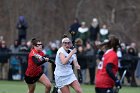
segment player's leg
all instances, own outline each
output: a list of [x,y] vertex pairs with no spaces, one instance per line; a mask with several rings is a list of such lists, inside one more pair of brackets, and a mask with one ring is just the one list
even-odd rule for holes
[[82,93],[82,90],[78,81],[79,80],[74,80],[76,81],[73,81],[70,85],[76,92],[77,93]]
[[61,92],[64,93],[70,93],[70,90],[68,86],[63,86],[65,87],[60,88]]
[[34,93],[36,85],[34,84],[28,84],[28,93]]
[[42,75],[39,80],[39,82],[43,84],[44,86],[45,84],[46,90],[45,88],[45,93],[50,93],[51,89],[51,82],[50,81],[45,74],[42,74]]

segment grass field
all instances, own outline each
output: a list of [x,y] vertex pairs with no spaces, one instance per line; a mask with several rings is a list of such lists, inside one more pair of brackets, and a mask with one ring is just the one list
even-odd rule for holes
[[[25,82],[21,81],[0,81],[0,93],[27,93],[27,84],[26,86]],[[125,87],[125,86],[118,92],[121,93],[140,93],[140,87]],[[95,93],[94,88],[94,86],[90,85],[81,85],[83,90],[83,93]],[[36,88],[35,93],[44,93],[44,86],[39,83],[38,82]],[[71,93],[76,93],[72,90],[74,89],[71,89]]]

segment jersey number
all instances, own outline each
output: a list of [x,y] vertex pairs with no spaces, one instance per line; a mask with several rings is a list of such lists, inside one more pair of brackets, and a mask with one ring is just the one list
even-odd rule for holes
[[103,62],[101,60],[98,65],[98,69],[102,69],[103,67]]

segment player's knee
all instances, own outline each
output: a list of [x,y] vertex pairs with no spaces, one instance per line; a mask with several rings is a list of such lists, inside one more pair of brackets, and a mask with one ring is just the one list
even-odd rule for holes
[[28,93],[34,93],[35,88],[34,90],[34,88],[30,88],[28,91]]
[[47,84],[46,87],[49,91],[50,90],[52,86],[51,83],[49,84]]
[[82,89],[80,88],[78,89],[76,89],[76,93],[82,93]]

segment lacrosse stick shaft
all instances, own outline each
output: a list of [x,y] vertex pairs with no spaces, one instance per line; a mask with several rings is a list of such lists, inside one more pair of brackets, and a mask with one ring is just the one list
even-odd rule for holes
[[127,71],[126,69],[123,73],[121,80],[120,78],[120,80],[121,85],[125,77]]
[[[122,86],[122,83],[126,74],[127,70],[126,69],[123,73],[122,78],[120,79],[120,83]],[[116,87],[114,91],[114,93],[119,93],[119,91],[120,87]]]

